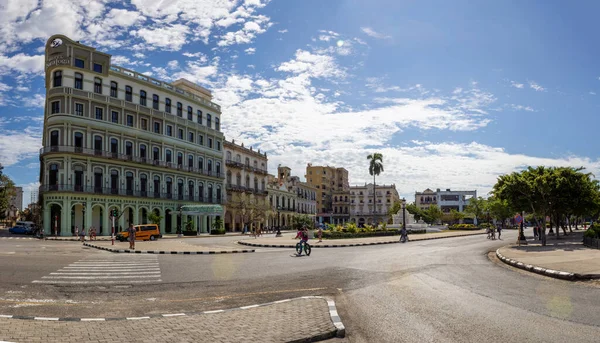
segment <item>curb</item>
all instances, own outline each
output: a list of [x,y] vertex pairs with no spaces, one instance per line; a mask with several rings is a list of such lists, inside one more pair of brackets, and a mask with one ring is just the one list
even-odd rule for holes
[[31,240],[36,239],[38,238],[32,237],[0,237],[0,239],[22,239]]
[[[57,239],[59,238],[47,238],[47,237],[43,239],[45,240],[52,241],[76,241],[81,242],[81,239],[73,238]],[[111,241],[111,239],[97,239],[97,241]],[[96,241],[95,239],[94,241]],[[89,242],[89,239],[88,240]]]
[[256,251],[254,249],[250,250],[235,250],[213,251],[170,251],[148,250],[141,250],[119,249],[115,249],[103,247],[87,243],[83,243],[84,246],[86,246],[115,253],[125,253],[148,254],[167,254],[190,255],[197,255],[206,254],[206,255],[236,253],[252,253]]
[[154,314],[146,316],[134,317],[98,318],[76,318],[68,317],[64,318],[52,317],[28,316],[10,315],[0,315],[0,318],[12,319],[46,321],[79,322],[106,321],[141,320],[155,318],[159,318],[185,316],[189,316],[203,314],[212,314],[235,311],[241,311],[253,308],[274,305],[301,299],[322,299],[327,301],[330,318],[335,328],[335,330],[315,336],[290,342],[313,342],[317,340],[323,340],[334,337],[345,337],[345,328],[339,316],[335,305],[335,301],[322,296],[302,296],[302,297],[286,299],[266,303],[244,306],[235,308],[184,313]]
[[[335,244],[315,245],[317,244],[309,245],[313,248],[339,248],[343,247],[366,246],[374,245],[391,244],[400,243],[399,239],[394,241],[374,242],[364,243],[342,244]],[[283,244],[278,245],[276,244],[265,244],[251,243],[243,241],[237,241],[238,244],[256,247],[281,248],[295,248],[295,245]],[[408,242],[416,242],[430,240],[462,237],[487,234],[485,233],[475,233],[471,234],[459,235],[454,236],[436,237],[427,238],[412,240],[414,241],[409,240]]]
[[571,281],[578,281],[583,280],[598,279],[600,278],[600,274],[584,274],[574,273],[549,269],[525,263],[512,259],[506,257],[499,252],[500,249],[496,249],[496,256],[503,262],[514,267],[542,275],[559,279]]

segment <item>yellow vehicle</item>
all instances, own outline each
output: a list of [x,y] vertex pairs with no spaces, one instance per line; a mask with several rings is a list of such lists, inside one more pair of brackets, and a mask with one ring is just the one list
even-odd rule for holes
[[[136,231],[135,240],[148,240],[153,241],[158,238],[162,238],[162,235],[157,224],[145,224],[141,225],[135,225],[134,228]],[[116,239],[122,242],[127,241],[129,237],[129,233],[125,230],[120,232],[116,235]]]

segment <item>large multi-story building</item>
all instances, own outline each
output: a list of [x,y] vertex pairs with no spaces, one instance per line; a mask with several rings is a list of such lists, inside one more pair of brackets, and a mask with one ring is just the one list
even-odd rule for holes
[[26,206],[23,205],[23,188],[21,187],[14,187],[14,190],[15,194],[9,200],[9,208],[15,208],[19,211],[23,211]]
[[389,185],[376,185],[374,192],[373,184],[370,183],[363,186],[354,186],[350,187],[350,198],[351,206],[350,215],[351,221],[356,223],[360,226],[367,224],[372,225],[380,223],[388,223],[391,218],[388,214],[388,210],[400,199],[395,184]]
[[450,189],[442,190],[438,188],[434,193],[430,188],[422,192],[415,192],[415,204],[422,209],[426,209],[433,205],[437,205],[443,213],[448,213],[453,209],[460,212],[464,212],[465,208],[468,204],[470,199],[477,196],[476,190],[470,191],[453,191]]
[[295,215],[307,215],[314,220],[316,212],[316,188],[308,183],[300,181],[300,177],[291,175],[291,168],[279,165],[277,176],[270,176],[269,187],[269,205],[271,209],[268,222],[268,226],[288,226],[292,225],[292,220]]
[[[218,214],[222,214],[222,207],[217,205],[224,201],[223,145],[224,139],[220,126],[221,114],[220,106],[211,102],[211,92],[184,79],[169,83],[111,64],[111,55],[101,52],[59,34],[48,39],[45,49],[46,102],[42,146],[40,157],[40,188],[43,211],[43,226],[46,234],[70,235],[76,226],[89,228],[94,225],[102,235],[110,234],[110,213],[117,209],[116,228],[125,228],[129,223],[138,224],[147,222],[150,211],[160,216],[160,230],[164,233],[175,232],[176,228],[189,223],[200,232],[207,232]],[[183,205],[204,209],[205,215],[187,215],[180,210]]]
[[329,223],[333,222],[334,202],[334,192],[342,195],[349,191],[348,172],[345,168],[339,168],[327,166],[314,166],[309,163],[306,169],[306,173],[305,177],[308,183],[315,187],[317,191],[316,203],[317,207],[317,215],[319,222],[324,222]]
[[225,227],[227,231],[241,231],[246,224],[251,229],[253,225],[266,225],[266,213],[269,209],[266,201],[268,176],[268,161],[266,152],[245,147],[243,143],[239,146],[233,139],[231,142],[225,141],[224,146],[225,152],[227,197],[228,201],[225,217]]

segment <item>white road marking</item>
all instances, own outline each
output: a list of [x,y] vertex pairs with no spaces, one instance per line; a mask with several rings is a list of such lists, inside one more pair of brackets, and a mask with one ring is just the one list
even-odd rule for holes
[[120,279],[141,278],[156,278],[161,276],[159,275],[124,275],[120,276],[114,275],[110,275],[112,276],[44,276],[41,278],[46,279]]
[[136,283],[148,283],[163,282],[159,279],[157,280],[139,280],[117,281],[112,281],[108,280],[104,281],[74,281],[52,280],[35,280],[31,283],[50,284],[113,284]]
[[[71,275],[75,276],[80,275],[87,275],[91,276],[100,275],[131,275],[131,273],[129,272],[93,272],[89,273],[69,272],[53,272],[49,274],[52,275]],[[150,271],[136,272],[136,275],[145,274],[160,274],[160,273],[159,269],[158,271]]]

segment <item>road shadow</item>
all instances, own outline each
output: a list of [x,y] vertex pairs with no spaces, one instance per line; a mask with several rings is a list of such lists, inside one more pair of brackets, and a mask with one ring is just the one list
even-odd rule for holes
[[561,231],[559,236],[547,236],[546,241],[546,246],[542,246],[541,241],[531,236],[526,236],[528,245],[512,245],[511,248],[519,251],[528,252],[564,251],[590,250],[591,249],[583,245],[583,235],[585,231],[574,231],[565,236]]

